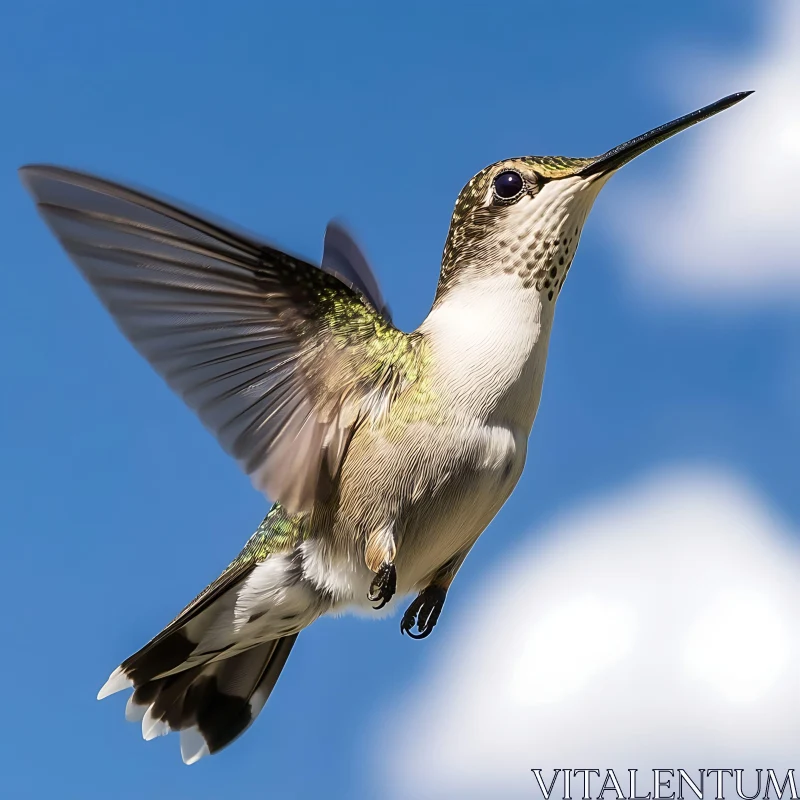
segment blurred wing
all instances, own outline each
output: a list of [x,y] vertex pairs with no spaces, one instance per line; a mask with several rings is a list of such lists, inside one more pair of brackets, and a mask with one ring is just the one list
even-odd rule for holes
[[338,277],[349,285],[355,288],[368,298],[373,306],[387,321],[391,321],[391,313],[384,299],[375,275],[361,249],[349,233],[339,222],[331,221],[327,227],[324,242],[324,249],[321,266],[323,270]]
[[252,478],[255,486],[292,512],[307,510],[326,492],[339,467],[354,425],[404,380],[393,351],[408,352],[408,336],[394,328],[378,311],[385,306],[370,268],[357,248],[348,250],[349,237],[334,233],[335,265],[327,272],[254,238],[142,193],[86,174],[55,167],[32,165],[21,169],[21,179],[36,201],[40,213],[126,336]]

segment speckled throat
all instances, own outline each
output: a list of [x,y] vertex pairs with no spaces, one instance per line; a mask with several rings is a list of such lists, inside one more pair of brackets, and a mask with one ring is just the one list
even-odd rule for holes
[[[468,182],[457,199],[444,249],[439,283],[434,303],[438,303],[459,282],[493,274],[518,274],[523,288],[540,290],[551,301],[557,296],[574,256],[583,223],[604,180],[588,180],[577,176],[580,170],[592,163],[592,159],[549,157],[526,157],[501,161],[484,169]],[[526,182],[526,196],[514,203],[503,204],[493,195],[492,182],[504,170],[523,171]]]

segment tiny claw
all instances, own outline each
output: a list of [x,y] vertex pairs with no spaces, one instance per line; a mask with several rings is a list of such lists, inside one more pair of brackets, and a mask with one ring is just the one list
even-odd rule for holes
[[397,581],[395,564],[388,563],[384,563],[378,571],[372,581],[368,595],[368,599],[372,602],[376,602],[380,601],[378,605],[374,606],[374,610],[380,610],[391,600],[396,591],[396,583]]
[[[429,586],[418,595],[405,612],[400,622],[401,634],[408,634],[410,638],[417,640],[425,638],[430,635],[438,620],[446,597],[446,589],[436,586]],[[416,625],[418,633],[412,630]]]
[[416,609],[415,607],[419,600],[419,597],[414,600],[402,617],[400,624],[401,635],[405,635],[407,632],[413,639],[414,637],[412,630],[416,623]]

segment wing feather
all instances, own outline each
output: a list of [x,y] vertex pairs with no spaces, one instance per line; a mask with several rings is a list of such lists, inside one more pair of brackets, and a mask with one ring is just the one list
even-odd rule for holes
[[[407,336],[393,327],[376,279],[354,241],[337,225],[328,226],[322,269],[281,251],[252,236],[150,195],[83,173],[56,167],[34,165],[20,169],[22,180],[35,199],[40,213],[125,335],[251,477],[257,488],[292,512],[309,511],[338,471],[355,423],[365,415],[359,404],[368,402],[383,385],[402,386],[402,363],[411,349]],[[380,336],[381,347],[370,346]]]

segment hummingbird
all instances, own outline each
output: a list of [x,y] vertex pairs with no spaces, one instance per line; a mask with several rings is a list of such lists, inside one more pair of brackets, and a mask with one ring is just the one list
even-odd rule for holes
[[603,185],[625,164],[667,138],[738,103],[752,92],[740,92],[663,125],[593,158],[527,156],[499,161],[478,172],[458,195],[443,253],[440,276],[430,313],[410,334],[395,327],[373,270],[353,238],[338,224],[328,225],[319,267],[199,212],[93,175],[46,164],[21,167],[21,178],[49,227],[128,340],[193,411],[274,505],[232,563],[153,639],[114,670],[97,699],[131,687],[125,718],[141,722],[144,739],[176,731],[186,764],[223,749],[250,726],[269,698],[300,631],[323,615],[354,609],[393,607],[399,598],[417,593],[400,620],[400,632],[421,640],[436,627],[452,582],[471,548],[512,492],[522,473],[529,437],[539,405],[556,302],[572,264],[586,218]]

